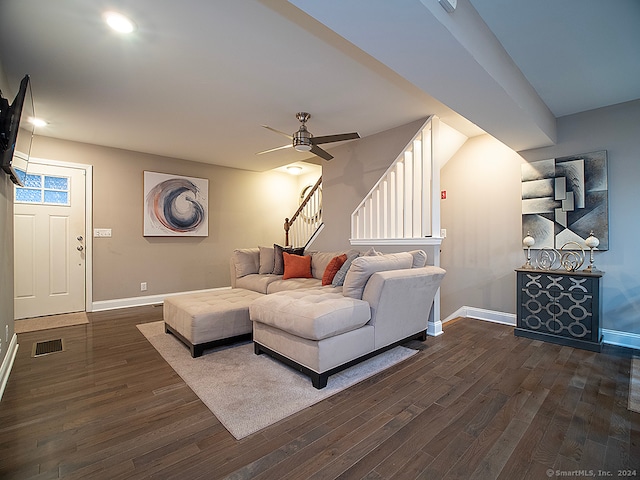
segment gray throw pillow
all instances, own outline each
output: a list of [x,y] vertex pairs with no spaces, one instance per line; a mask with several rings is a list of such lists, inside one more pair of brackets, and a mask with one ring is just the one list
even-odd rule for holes
[[336,287],[338,286],[342,286],[348,270],[352,263],[355,258],[357,258],[360,254],[357,252],[348,255],[347,259],[342,266],[335,275],[332,282],[332,286]]
[[295,248],[291,247],[283,247],[274,243],[274,267],[272,273],[278,275],[284,275],[284,267],[283,252],[302,256],[304,253],[304,247],[299,247]]

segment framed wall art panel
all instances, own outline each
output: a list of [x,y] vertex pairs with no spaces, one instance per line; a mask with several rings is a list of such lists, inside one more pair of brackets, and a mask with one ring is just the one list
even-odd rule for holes
[[559,249],[571,241],[583,246],[592,231],[600,242],[597,250],[609,250],[608,207],[607,151],[589,153],[522,164],[522,234],[523,238],[529,233],[535,240],[535,249],[550,248]]
[[208,236],[208,179],[181,176],[145,171],[144,176],[144,236]]

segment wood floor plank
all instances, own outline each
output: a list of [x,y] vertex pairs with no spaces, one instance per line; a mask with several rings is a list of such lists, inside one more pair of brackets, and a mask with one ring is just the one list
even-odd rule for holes
[[[135,325],[162,320],[162,309],[154,305],[88,314],[90,324],[17,335],[20,347],[0,405],[0,479],[194,479],[350,478],[385,479],[425,478],[534,479],[548,478],[547,470],[595,469],[617,473],[618,469],[640,469],[640,414],[627,410],[632,350],[605,345],[600,354],[514,336],[512,327],[464,318],[445,324],[445,335],[410,344],[419,352],[405,362],[237,442],[140,333]],[[32,343],[63,337],[66,351],[41,358],[31,358]]]

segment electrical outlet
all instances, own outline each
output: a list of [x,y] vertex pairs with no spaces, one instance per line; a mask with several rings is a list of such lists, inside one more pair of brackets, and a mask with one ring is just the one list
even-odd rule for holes
[[440,232],[440,237],[442,238],[446,238],[447,234],[447,230],[445,229],[441,229]]
[[147,282],[142,282],[140,285],[141,292],[142,291],[147,291]]

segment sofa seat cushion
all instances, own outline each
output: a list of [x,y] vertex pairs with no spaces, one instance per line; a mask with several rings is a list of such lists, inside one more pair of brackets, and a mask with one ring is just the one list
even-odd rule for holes
[[282,275],[264,274],[250,274],[235,280],[235,287],[254,291],[263,294],[267,294],[269,285],[274,282],[282,281]]
[[357,329],[365,325],[371,318],[369,303],[361,300],[345,297],[332,288],[319,288],[310,290],[301,290],[275,293],[258,299],[251,303],[249,310],[251,320],[269,325],[299,337],[317,341]]
[[321,286],[321,280],[313,278],[292,278],[284,280],[282,278],[269,283],[266,293],[270,294],[279,292],[313,288]]

